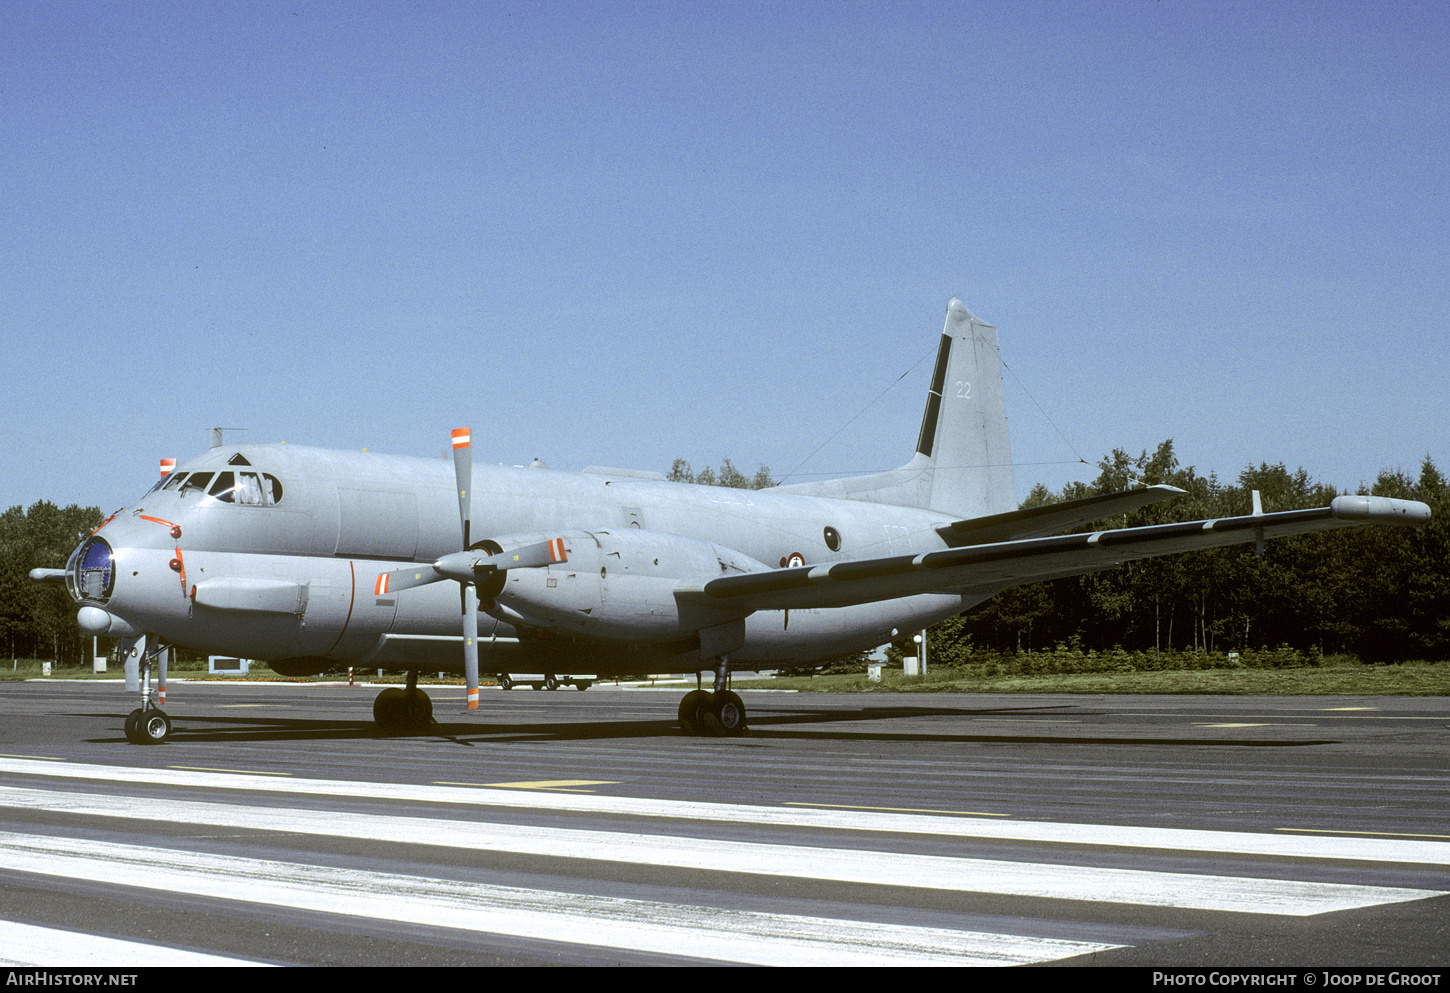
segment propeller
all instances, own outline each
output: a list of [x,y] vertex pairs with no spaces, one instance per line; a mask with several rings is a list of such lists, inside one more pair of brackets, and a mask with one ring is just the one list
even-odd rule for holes
[[480,543],[480,547],[471,547],[471,495],[472,465],[470,428],[459,428],[452,431],[453,458],[458,495],[464,549],[441,557],[430,564],[379,574],[375,583],[375,595],[379,596],[444,580],[459,582],[463,625],[465,666],[469,711],[478,708],[478,583],[496,577],[501,581],[502,573],[508,569],[538,567],[568,561],[562,537],[535,542],[505,550],[495,542]]

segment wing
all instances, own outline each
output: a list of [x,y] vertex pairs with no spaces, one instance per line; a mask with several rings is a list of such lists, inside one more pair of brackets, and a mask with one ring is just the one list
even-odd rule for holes
[[976,545],[1056,534],[1078,526],[1119,514],[1125,514],[1151,504],[1184,494],[1184,490],[1165,484],[1099,496],[1088,497],[956,522],[937,530],[950,546]]
[[848,561],[727,576],[678,590],[678,597],[700,603],[747,610],[846,606],[924,593],[950,591],[993,593],[1011,586],[1097,571],[1135,560],[1366,523],[1419,525],[1429,521],[1431,511],[1424,503],[1369,496],[1341,496],[1324,508],[979,544],[912,555]]

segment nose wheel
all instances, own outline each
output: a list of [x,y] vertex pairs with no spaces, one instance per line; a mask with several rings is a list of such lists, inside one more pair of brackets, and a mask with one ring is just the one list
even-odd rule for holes
[[127,740],[134,744],[158,744],[166,740],[171,731],[171,722],[164,712],[156,708],[145,709],[136,709],[127,716],[124,727]]

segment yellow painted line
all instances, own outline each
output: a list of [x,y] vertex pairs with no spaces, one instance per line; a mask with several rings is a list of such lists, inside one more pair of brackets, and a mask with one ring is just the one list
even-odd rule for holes
[[289,777],[292,773],[278,772],[267,772],[243,769],[235,769],[208,767],[169,766],[169,768],[187,771],[213,772],[220,773],[245,775],[266,776]]
[[219,705],[217,709],[228,709],[251,708],[274,706],[271,704],[258,703],[256,704],[243,704]]
[[828,804],[800,802],[787,802],[784,806],[794,806],[827,809],[876,811],[972,817],[987,817],[1010,818],[1007,814],[972,811],[949,810],[925,808],[903,808],[876,806]]
[[564,780],[548,781],[509,782],[497,783],[469,783],[436,781],[434,785],[463,786],[488,788],[539,789],[564,790],[579,792],[591,792],[591,791],[572,789],[578,787],[616,784],[620,781]]
[[14,754],[0,753],[0,758],[11,758],[41,761],[64,762],[69,760],[55,757]]
[[1363,711],[1378,710],[1381,708],[1362,706],[1360,707],[1348,707],[1326,708],[1324,709],[1329,712],[1340,711]]
[[1321,834],[1359,836],[1392,837],[1438,839],[1450,839],[1450,835],[1401,832],[1382,832],[1323,829],[1289,828],[1281,827],[1273,829],[1276,831],[1309,834]]
[[1214,728],[1240,728],[1281,726],[1282,727],[1313,727],[1317,725],[1310,723],[1295,723],[1265,722],[1263,723],[1195,723],[1194,726]]

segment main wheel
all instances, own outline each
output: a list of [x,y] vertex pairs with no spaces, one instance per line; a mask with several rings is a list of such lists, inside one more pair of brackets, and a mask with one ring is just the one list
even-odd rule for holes
[[139,742],[143,744],[158,744],[165,741],[171,731],[171,722],[164,712],[158,709],[153,708],[144,712],[136,723],[136,730]]
[[432,713],[433,709],[431,699],[427,693],[419,689],[403,690],[403,701],[402,708],[404,724],[411,729],[426,727],[433,723]]
[[381,691],[375,700],[374,707],[374,718],[379,730],[389,731],[397,729],[403,723],[405,690],[395,687],[390,687]]
[[727,690],[713,694],[700,710],[700,723],[708,733],[717,736],[743,736],[748,729],[746,722],[746,711],[742,700],[733,692]]
[[138,726],[144,711],[138,708],[128,714],[124,723],[124,731],[126,739],[133,744],[143,744]]
[[689,735],[698,736],[703,733],[700,721],[703,708],[709,701],[711,694],[706,691],[697,689],[689,692],[682,698],[678,710],[678,719],[683,730]]

